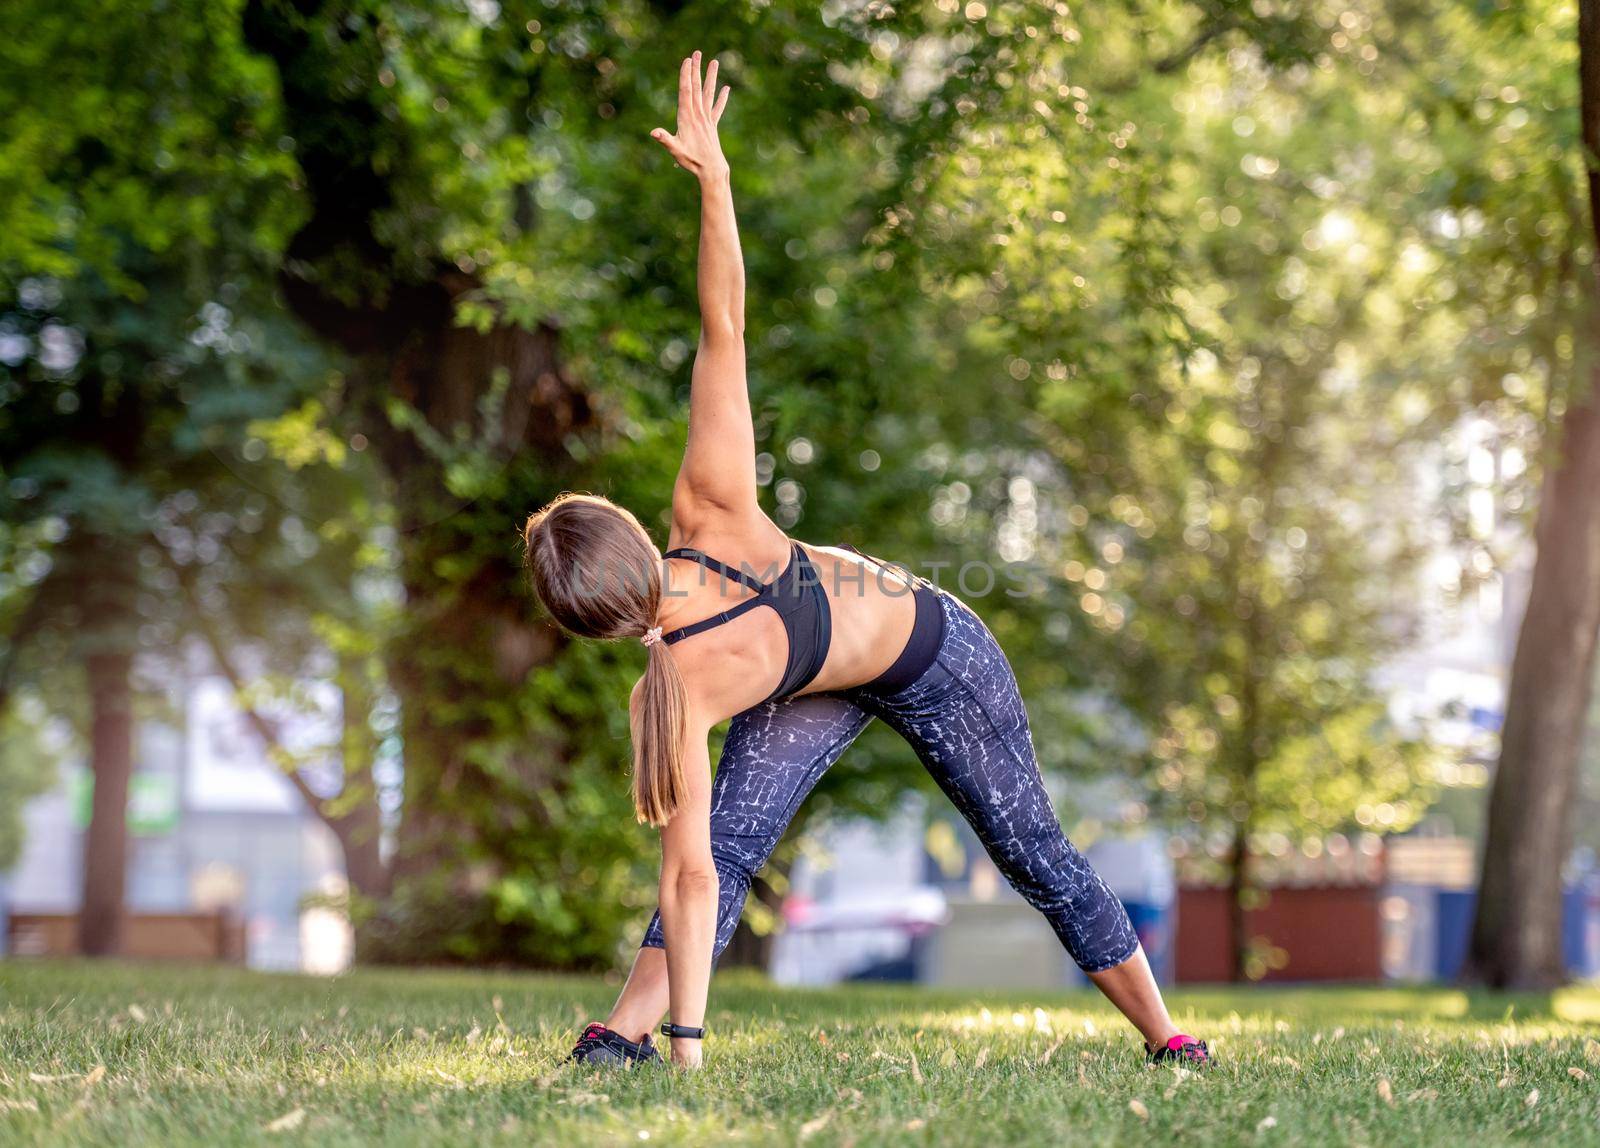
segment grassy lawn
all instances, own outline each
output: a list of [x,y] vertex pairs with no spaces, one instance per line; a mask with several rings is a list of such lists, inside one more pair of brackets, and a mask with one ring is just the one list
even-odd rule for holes
[[869,987],[795,992],[728,977],[714,987],[708,1065],[701,1073],[581,1071],[559,1064],[581,1021],[602,1015],[615,989],[600,981],[507,974],[376,971],[329,979],[266,976],[224,969],[0,962],[0,1144],[138,1145],[597,1144],[1130,1144],[1134,1143],[1291,1144],[1600,1143],[1600,1045],[1589,1041],[1600,1015],[1600,991],[1574,990],[1549,998],[1475,997],[1451,990],[1202,990],[1174,994],[1181,1024],[1212,1039],[1220,1066],[1202,1077],[1142,1066],[1135,1038],[1096,997],[1063,993],[991,994]]

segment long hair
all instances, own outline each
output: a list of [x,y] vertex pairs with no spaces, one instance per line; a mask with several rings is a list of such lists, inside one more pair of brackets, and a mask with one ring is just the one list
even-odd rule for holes
[[[630,512],[601,497],[567,492],[528,518],[524,529],[525,559],[536,596],[559,625],[576,636],[605,640],[644,637],[655,627],[663,589],[659,555],[643,527]],[[666,643],[649,643],[647,668],[631,712],[636,814],[641,821],[660,827],[670,820],[684,797],[683,752],[687,729],[687,701],[682,676]]]

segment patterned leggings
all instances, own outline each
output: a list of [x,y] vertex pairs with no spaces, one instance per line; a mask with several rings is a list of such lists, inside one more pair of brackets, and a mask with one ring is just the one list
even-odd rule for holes
[[[911,744],[930,774],[972,827],[996,865],[1020,894],[1044,915],[1075,962],[1088,973],[1110,969],[1131,957],[1139,943],[1123,906],[1063,833],[1041,779],[1024,707],[1013,672],[996,641],[975,614],[947,592],[938,593],[946,629],[936,659],[911,686],[884,697],[867,688],[779,699],[753,707],[733,719],[714,780],[710,818],[713,857],[719,880],[719,918],[714,952],[719,956],[731,940],[753,875],[765,864],[806,795],[875,716]],[[644,947],[665,947],[658,913],[645,933]]]

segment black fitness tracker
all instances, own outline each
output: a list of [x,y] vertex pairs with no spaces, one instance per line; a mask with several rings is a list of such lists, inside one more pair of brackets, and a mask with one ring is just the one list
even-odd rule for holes
[[705,1035],[705,1027],[693,1027],[675,1024],[669,1021],[661,1024],[660,1033],[668,1038],[703,1039]]

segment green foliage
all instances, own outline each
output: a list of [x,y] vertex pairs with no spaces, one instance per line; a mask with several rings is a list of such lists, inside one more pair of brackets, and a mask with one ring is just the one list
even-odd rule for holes
[[0,115],[10,127],[0,151],[0,275],[32,274],[64,278],[86,273],[102,276],[121,295],[140,300],[150,288],[144,269],[127,266],[129,253],[216,250],[222,237],[248,228],[268,250],[280,247],[292,222],[290,198],[261,192],[282,187],[291,171],[290,158],[280,146],[267,72],[262,63],[237,50],[239,3],[106,6],[87,2],[36,3],[8,4],[0,44],[0,69],[9,79],[0,95]]
[[1411,416],[1394,371],[1415,333],[1398,302],[1411,293],[1388,231],[1362,228],[1367,198],[1387,195],[1382,176],[1364,177],[1355,158],[1370,146],[1371,121],[1346,119],[1351,76],[1335,66],[1277,76],[1264,69],[1221,65],[1193,71],[1229,96],[1202,104],[1192,83],[1172,93],[1188,132],[1154,145],[1173,181],[1159,201],[1165,219],[1192,209],[1196,224],[1176,234],[1174,309],[1195,343],[1183,358],[1162,364],[1130,398],[1122,449],[1103,449],[1103,475],[1081,473],[1103,431],[1062,427],[1070,499],[1086,513],[1085,529],[1068,532],[1059,548],[1090,642],[1105,643],[1104,673],[1149,733],[1144,749],[1155,807],[1187,820],[1201,837],[1219,831],[1228,850],[1268,829],[1295,839],[1348,828],[1404,829],[1425,807],[1426,756],[1400,739],[1383,715],[1371,676],[1379,658],[1407,633],[1408,604],[1400,597],[1426,535],[1426,524],[1387,511],[1407,491],[1438,430]]
[[47,791],[55,784],[61,747],[51,738],[47,729],[48,711],[38,698],[28,697],[25,702],[12,704],[0,716],[0,872],[10,868],[18,861],[24,843],[22,817],[24,807],[30,799]]

